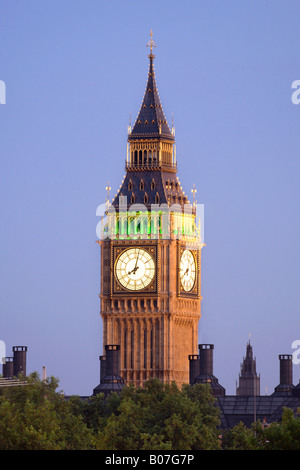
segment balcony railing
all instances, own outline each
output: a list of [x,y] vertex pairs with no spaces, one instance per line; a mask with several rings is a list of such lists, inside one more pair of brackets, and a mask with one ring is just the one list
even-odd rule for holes
[[135,163],[127,162],[125,159],[125,169],[141,170],[162,169],[171,170],[176,172],[177,170],[177,163],[156,162],[149,162],[139,163]]

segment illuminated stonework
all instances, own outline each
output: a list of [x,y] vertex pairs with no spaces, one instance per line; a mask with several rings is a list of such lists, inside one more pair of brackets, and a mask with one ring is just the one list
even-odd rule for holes
[[200,316],[201,292],[201,242],[196,221],[196,207],[190,203],[178,179],[174,129],[169,129],[158,94],[153,63],[154,57],[151,46],[148,78],[144,98],[134,126],[129,128],[127,151],[125,166],[126,174],[117,194],[107,209],[106,223],[103,228],[103,237],[99,242],[101,249],[101,315],[103,322],[103,345],[120,345],[120,375],[126,382],[141,386],[148,378],[156,377],[165,382],[176,381],[179,385],[189,382],[189,355],[198,353],[198,327]]

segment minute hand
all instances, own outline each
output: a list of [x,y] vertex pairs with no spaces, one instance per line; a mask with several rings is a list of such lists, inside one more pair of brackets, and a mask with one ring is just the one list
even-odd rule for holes
[[139,256],[140,251],[139,249],[136,261],[135,268],[134,267],[135,271],[137,268],[137,264]]
[[137,265],[139,255],[139,251],[138,254],[136,261],[135,266],[130,272],[127,273],[129,274],[135,273],[133,274],[135,274],[136,271],[139,267]]

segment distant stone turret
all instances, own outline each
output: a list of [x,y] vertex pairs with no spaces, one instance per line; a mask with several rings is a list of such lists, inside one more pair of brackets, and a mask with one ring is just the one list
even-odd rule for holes
[[241,365],[241,370],[239,376],[239,385],[236,391],[236,395],[241,396],[260,396],[260,376],[257,375],[256,368],[256,360],[253,356],[253,350],[249,340],[247,344],[246,352],[246,356],[243,360],[243,362]]

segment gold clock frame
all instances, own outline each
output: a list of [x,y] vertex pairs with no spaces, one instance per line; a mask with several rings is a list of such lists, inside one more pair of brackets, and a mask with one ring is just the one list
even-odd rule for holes
[[[116,296],[120,295],[133,297],[131,296],[157,295],[159,286],[159,251],[157,245],[143,242],[144,243],[131,243],[117,244],[111,245],[111,295]],[[125,288],[117,279],[115,272],[116,263],[119,257],[123,252],[135,248],[140,248],[148,252],[152,257],[154,261],[155,267],[155,273],[154,277],[150,283],[144,289],[136,290],[130,290]]]
[[[178,244],[177,261],[177,291],[178,297],[193,298],[200,298],[200,249],[195,248],[185,244]],[[193,287],[190,291],[185,291],[181,284],[180,273],[180,262],[182,255],[185,250],[190,250],[194,258],[195,262],[196,275],[195,280]]]

